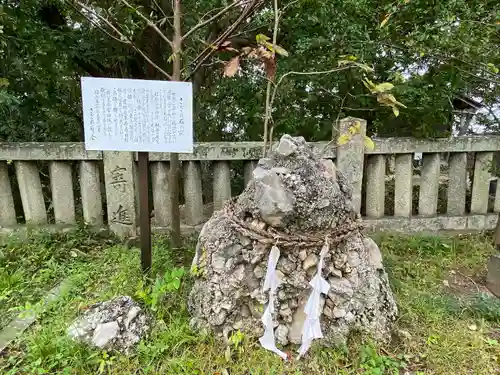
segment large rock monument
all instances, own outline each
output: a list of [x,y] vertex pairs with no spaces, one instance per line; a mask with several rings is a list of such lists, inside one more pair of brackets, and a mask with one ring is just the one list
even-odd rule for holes
[[[286,134],[268,158],[261,159],[253,173],[253,178],[242,194],[213,215],[203,228],[200,234],[192,267],[196,280],[189,297],[189,309],[192,316],[192,325],[199,329],[208,329],[225,338],[238,329],[256,337],[273,335],[278,345],[303,344],[309,338],[319,338],[323,346],[343,343],[352,330],[364,332],[376,340],[386,339],[397,314],[397,308],[382,262],[381,252],[375,242],[362,233],[362,223],[359,216],[352,208],[350,188],[344,176],[337,170],[331,160],[323,160],[306,143],[302,137],[292,138]],[[311,305],[316,306],[317,313],[311,313]]]

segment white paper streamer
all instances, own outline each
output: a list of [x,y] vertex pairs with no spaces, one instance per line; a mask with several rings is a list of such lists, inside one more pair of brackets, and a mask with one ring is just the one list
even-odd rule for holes
[[276,347],[274,332],[274,325],[272,315],[274,311],[274,300],[276,291],[279,285],[279,280],[276,274],[276,268],[280,253],[279,249],[275,246],[273,246],[270,252],[264,284],[263,289],[264,292],[269,290],[269,301],[262,317],[262,321],[265,329],[264,334],[259,340],[263,348],[271,351],[277,354],[285,360],[287,360],[287,354],[283,352]]
[[319,320],[321,313],[320,309],[321,293],[326,294],[328,293],[330,286],[328,282],[321,276],[321,273],[323,266],[324,257],[329,250],[329,245],[326,238],[325,243],[320,254],[320,258],[317,267],[317,272],[313,279],[308,283],[312,286],[312,291],[304,308],[306,316],[304,323],[302,335],[302,343],[299,349],[298,359],[306,353],[310,347],[314,339],[321,338],[323,337]]

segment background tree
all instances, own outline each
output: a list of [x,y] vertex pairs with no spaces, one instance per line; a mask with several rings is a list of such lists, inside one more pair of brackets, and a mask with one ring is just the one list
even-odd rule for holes
[[[276,42],[289,52],[289,57],[278,60],[278,71],[327,70],[336,67],[340,56],[351,55],[374,67],[374,82],[395,82],[395,96],[408,107],[395,118],[389,108],[380,107],[361,82],[364,73],[358,70],[347,70],[335,76],[296,77],[283,83],[277,96],[273,116],[277,135],[286,132],[304,136],[309,140],[329,139],[333,122],[339,117],[350,115],[368,119],[369,132],[386,135],[442,136],[450,133],[454,115],[454,99],[461,95],[477,99],[484,105],[478,116],[478,122],[495,130],[498,124],[499,73],[500,6],[497,1],[457,0],[443,2],[426,0],[377,1],[361,0],[287,0],[279,3],[284,10]],[[0,111],[2,118],[0,137],[5,140],[78,140],[81,136],[81,104],[79,100],[79,77],[83,75],[159,79],[162,75],[134,49],[105,35],[64,0],[26,0],[22,2],[5,0],[1,4],[0,16],[2,31],[0,35]],[[236,53],[221,47],[201,63],[198,72],[191,77],[190,71],[200,62],[196,59],[238,16],[240,8],[235,7],[227,11],[222,18],[196,30],[184,44],[183,59],[195,63],[183,65],[184,79],[192,79],[195,87],[195,112],[196,136],[198,140],[262,139],[263,109],[267,80],[252,62],[244,64],[234,78],[223,78],[223,66]],[[100,0],[91,2],[117,25],[122,25],[124,33],[157,64],[171,71],[170,48],[136,13],[121,2]],[[232,47],[256,46],[256,34],[272,36],[273,14],[271,1],[263,1],[251,20],[246,20],[228,36]],[[231,3],[223,0],[183,1],[183,31],[190,29],[202,19],[206,20]],[[169,30],[173,11],[169,0],[135,0],[128,3],[153,20],[163,30]]]

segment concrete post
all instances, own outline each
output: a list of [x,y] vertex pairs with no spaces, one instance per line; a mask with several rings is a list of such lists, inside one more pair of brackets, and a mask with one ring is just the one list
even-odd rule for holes
[[413,154],[397,154],[395,160],[395,190],[394,211],[394,215],[400,217],[410,217],[412,213],[413,187]]
[[253,171],[256,167],[257,165],[257,161],[251,160],[253,161],[245,161],[244,166],[244,186],[246,187],[252,178]]
[[47,214],[42,189],[39,172],[35,163],[23,161],[17,161],[15,164],[16,174],[19,185],[20,192],[25,218],[27,224],[47,224]]
[[361,204],[362,184],[364,160],[364,137],[366,134],[366,120],[349,117],[339,121],[339,125],[340,135],[349,133],[349,128],[359,122],[360,126],[360,132],[352,137],[352,138],[348,143],[337,148],[337,169],[346,177],[352,188],[353,196],[352,195],[353,206],[356,211],[360,213]]
[[474,175],[471,199],[471,213],[477,213],[482,214],[486,213],[488,208],[490,177],[490,169],[493,158],[493,152],[478,152],[476,155],[474,170]]
[[55,222],[58,224],[76,224],[75,215],[75,209],[73,187],[72,169],[71,164],[66,162],[52,161],[49,165],[49,171],[53,205],[54,209]]
[[385,176],[386,162],[385,155],[370,155],[367,159],[367,165],[366,176],[367,180],[366,185],[366,216],[369,218],[379,218],[384,216],[385,192]]
[[2,161],[0,164],[0,226],[8,226],[17,224],[17,221],[14,203],[10,181],[8,173],[8,167],[7,163]]
[[440,170],[440,154],[438,153],[423,154],[423,162],[420,182],[419,205],[418,211],[420,216],[431,216],[436,215],[437,210]]
[[184,186],[185,208],[185,215],[187,224],[194,225],[200,224],[203,220],[203,197],[201,177],[201,166],[199,162],[193,161],[183,162],[184,172]]
[[223,161],[215,162],[213,166],[213,193],[214,211],[221,209],[226,201],[231,199],[231,172],[229,162]]
[[99,164],[94,161],[81,161],[79,167],[79,178],[84,222],[89,225],[94,226],[102,226],[103,224],[102,199],[101,192],[101,185],[99,169]]
[[135,179],[133,154],[128,152],[107,151],[103,153],[107,203],[108,221],[111,231],[121,238],[131,237],[135,237],[137,233],[135,195]]
[[171,222],[170,214],[171,212],[171,204],[169,184],[169,166],[168,162],[156,162],[151,165],[153,197],[155,226],[163,227],[168,227]]
[[497,181],[494,203],[494,212],[500,212],[500,178],[498,178]]
[[467,153],[451,153],[450,155],[448,167],[448,178],[447,201],[447,214],[453,216],[460,216],[465,214],[466,188],[467,188]]
[[486,286],[495,296],[500,297],[500,254],[496,254],[491,256],[488,265],[488,269]]

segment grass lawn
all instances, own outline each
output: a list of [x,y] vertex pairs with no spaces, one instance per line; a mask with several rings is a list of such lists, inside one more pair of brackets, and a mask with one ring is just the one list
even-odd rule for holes
[[[154,274],[160,279],[155,283],[148,283],[141,274],[138,249],[130,249],[82,230],[70,235],[36,235],[29,244],[10,243],[0,248],[0,326],[4,327],[12,317],[41,298],[44,293],[63,279],[69,280],[59,298],[41,310],[40,319],[0,356],[0,374],[190,374],[256,374],[467,374],[500,374],[500,301],[485,294],[484,281],[488,256],[495,252],[487,235],[436,237],[385,236],[378,239],[400,310],[400,316],[391,342],[383,346],[372,345],[367,338],[353,336],[345,347],[332,349],[313,348],[307,357],[297,362],[285,363],[244,335],[235,335],[229,350],[209,335],[201,335],[191,330],[185,301],[190,285],[189,275],[182,276],[182,284],[172,283],[172,271],[190,264],[191,251],[175,254],[170,251],[164,238],[154,240]],[[149,338],[140,343],[135,356],[127,357],[95,350],[76,344],[66,338],[65,331],[69,323],[88,305],[117,295],[130,295],[153,312],[157,322]]]

